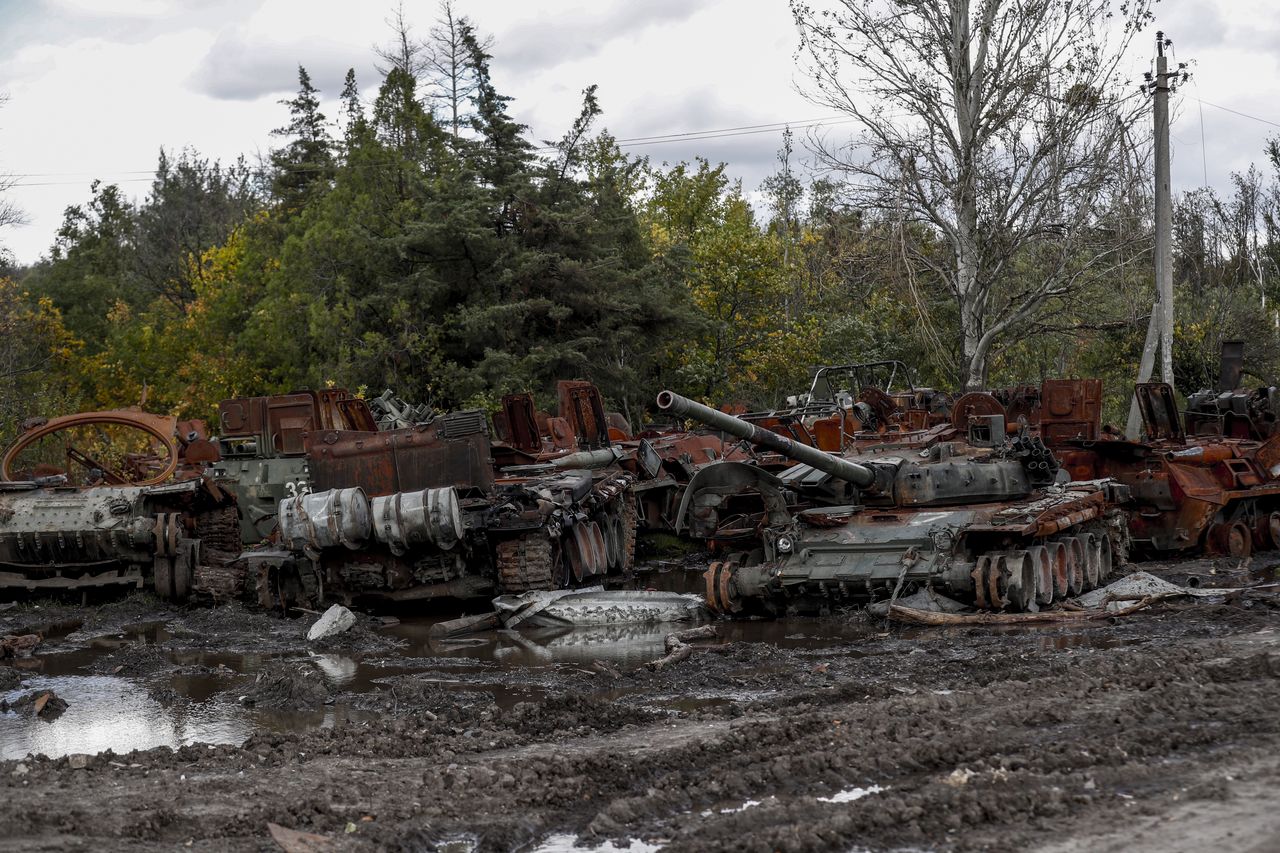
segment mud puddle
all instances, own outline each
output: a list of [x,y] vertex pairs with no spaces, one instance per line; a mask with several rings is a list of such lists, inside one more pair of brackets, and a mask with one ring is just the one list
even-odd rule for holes
[[[600,661],[618,671],[632,671],[664,655],[666,635],[689,625],[634,625],[502,631],[449,640],[430,636],[436,618],[410,618],[376,631],[398,647],[390,650],[232,652],[182,646],[190,632],[183,619],[133,623],[111,634],[92,634],[76,619],[37,626],[46,639],[34,656],[13,662],[23,678],[20,687],[0,694],[9,702],[34,690],[52,690],[70,705],[60,717],[49,719],[12,712],[0,714],[0,760],[35,754],[52,757],[112,750],[118,754],[161,746],[178,747],[195,743],[240,744],[253,733],[300,732],[370,719],[382,711],[399,709],[401,681],[410,680],[414,688],[463,696],[470,694],[507,712],[522,702],[543,701],[566,675],[593,675]],[[867,631],[841,619],[717,623],[723,643],[765,644],[779,648],[857,652],[850,647]],[[584,692],[604,701],[630,700],[669,713],[689,712],[764,697],[769,690],[749,689],[672,692],[619,688],[603,682]],[[305,710],[258,707],[251,702],[256,677],[282,667],[318,680],[326,699]],[[756,669],[761,677],[777,675],[767,663]]]
[[[883,622],[860,615],[716,623],[720,643],[742,650],[736,658],[712,654],[694,676],[672,681],[663,676],[625,677],[664,655],[666,635],[689,624],[603,626],[490,632],[443,641],[430,631],[444,616],[410,618],[373,628],[341,648],[307,649],[305,643],[281,644],[276,639],[285,632],[305,633],[305,621],[276,619],[265,622],[260,614],[226,624],[241,644],[246,634],[260,638],[261,651],[220,651],[221,623],[209,630],[209,611],[191,611],[157,621],[142,621],[98,634],[72,619],[39,626],[46,640],[33,657],[12,662],[24,679],[20,688],[0,693],[9,702],[33,690],[52,690],[70,706],[53,721],[12,712],[0,714],[0,760],[39,752],[49,756],[207,743],[238,744],[259,733],[297,733],[366,721],[420,707],[477,703],[501,713],[571,691],[593,699],[666,714],[719,713],[733,706],[765,701],[799,683],[820,689],[863,657],[884,661],[872,667],[892,676],[896,656],[924,649],[942,662],[973,661],[1004,641],[1029,643],[1046,652],[1087,652],[1150,643],[1149,635],[1106,627],[981,629],[887,628]],[[285,707],[253,699],[258,680],[283,672],[286,680],[302,678],[309,693]]]

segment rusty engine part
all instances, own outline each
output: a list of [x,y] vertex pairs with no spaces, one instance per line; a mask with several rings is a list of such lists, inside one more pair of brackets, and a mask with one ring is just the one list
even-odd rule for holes
[[1016,431],[1022,426],[1032,426],[1047,444],[1051,445],[1066,441],[1094,441],[1101,438],[1102,382],[1096,379],[1047,379],[1040,386],[1024,385],[966,393],[956,400],[952,410],[951,423],[958,431],[967,432],[972,424],[994,416],[1002,417],[1008,431]]
[[394,394],[391,389],[386,389],[381,395],[368,401],[369,408],[379,430],[387,430],[412,427],[416,424],[429,422],[435,415],[431,407],[425,404],[410,404]]
[[1002,416],[984,416],[966,442],[947,424],[934,429],[928,444],[895,445],[885,441],[875,448],[835,455],[665,391],[658,398],[659,408],[692,418],[797,461],[778,476],[752,465],[723,461],[702,468],[684,494],[678,524],[715,539],[727,498],[751,495],[760,502],[764,521],[751,545],[712,565],[706,574],[708,603],[720,612],[818,610],[839,602],[884,598],[925,584],[972,601],[982,608],[1031,610],[1099,584],[1126,545],[1123,524],[1111,506],[1124,497],[1123,488],[1106,482],[1066,482],[1052,454],[1028,429],[1007,436]]
[[619,413],[605,411],[601,394],[594,384],[581,380],[563,380],[557,383],[558,413],[555,417],[536,409],[533,396],[528,392],[503,396],[501,410],[494,415],[493,421],[496,440],[493,444],[494,464],[500,468],[546,462],[553,458],[577,451],[607,450],[613,442],[631,439],[630,427]]

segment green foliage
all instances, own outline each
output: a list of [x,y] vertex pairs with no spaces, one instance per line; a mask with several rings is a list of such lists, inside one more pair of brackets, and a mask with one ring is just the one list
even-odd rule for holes
[[[135,207],[114,187],[94,183],[88,203],[70,208],[50,254],[17,284],[0,280],[0,309],[13,323],[0,346],[3,430],[31,412],[128,405],[209,419],[219,398],[311,387],[394,388],[402,396],[439,407],[496,407],[502,394],[531,389],[547,407],[557,379],[589,378],[634,422],[640,422],[656,391],[666,386],[711,401],[773,408],[807,387],[811,366],[898,358],[913,366],[917,384],[954,389],[964,377],[958,303],[925,260],[946,258],[947,246],[930,228],[845,205],[846,189],[829,179],[805,180],[793,170],[789,136],[758,212],[725,167],[705,160],[657,166],[624,153],[605,129],[595,86],[584,89],[581,111],[560,139],[537,149],[490,78],[488,44],[465,18],[450,19],[467,104],[432,113],[452,96],[393,62],[369,101],[362,101],[353,71],[345,78],[336,133],[304,68],[265,175],[238,162],[226,168],[190,152],[161,156],[151,192]],[[1252,171],[1238,179],[1233,198],[1190,195],[1178,207],[1178,379],[1184,391],[1210,382],[1223,339],[1244,338],[1253,372],[1273,382],[1280,367],[1275,301],[1280,298],[1280,185]],[[1108,258],[1047,303],[1039,318],[990,352],[991,384],[1036,383],[1050,376],[1098,376],[1106,380],[1108,420],[1123,421],[1150,308],[1152,285],[1148,226],[1140,206],[1118,203],[1099,214],[1087,248]],[[1009,299],[1043,281],[1061,252],[1040,252],[1036,244],[1009,255],[993,299]]]
[[0,277],[0,446],[7,446],[19,433],[21,423],[28,418],[48,413],[72,410],[80,402],[75,392],[63,379],[69,372],[82,344],[67,331],[60,313],[50,298],[33,296],[10,278]]

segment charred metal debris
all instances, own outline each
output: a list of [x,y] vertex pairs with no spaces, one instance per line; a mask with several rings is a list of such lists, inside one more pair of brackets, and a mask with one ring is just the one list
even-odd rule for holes
[[1136,387],[1147,438],[1132,442],[1101,423],[1102,389],[1099,380],[1065,379],[959,395],[912,385],[908,367],[896,360],[815,368],[809,389],[775,412],[717,410],[664,390],[656,404],[673,422],[636,431],[587,381],[559,382],[555,415],[539,411],[531,394],[507,395],[492,417],[480,409],[439,413],[385,393],[369,401],[338,388],[221,402],[216,437],[204,424],[123,409],[32,421],[0,460],[0,587],[35,591],[147,585],[167,599],[243,600],[271,608],[500,596],[620,581],[634,572],[637,536],[658,531],[693,541],[714,554],[705,576],[705,600],[718,613],[779,615],[897,598],[926,588],[989,610],[1036,611],[1095,588],[1131,557],[1205,553],[1238,556],[1280,547],[1280,439],[1276,387],[1241,389],[1241,348],[1226,346],[1219,388],[1191,394],[1184,411],[1163,383]]

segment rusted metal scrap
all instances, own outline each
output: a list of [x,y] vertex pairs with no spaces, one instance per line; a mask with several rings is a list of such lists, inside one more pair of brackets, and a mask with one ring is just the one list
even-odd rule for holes
[[[202,421],[179,421],[175,418],[128,409],[73,414],[54,418],[29,421],[25,430],[0,458],[0,475],[8,481],[61,477],[70,485],[147,486],[163,483],[174,477],[196,477],[209,462],[217,461],[217,447],[207,438],[207,431]],[[124,432],[107,436],[106,428],[118,428]]]
[[[1124,504],[1133,545],[1139,554],[1149,556],[1175,552],[1194,552],[1246,557],[1255,550],[1280,549],[1280,434],[1258,429],[1261,418],[1219,420],[1218,429],[1206,431],[1204,413],[1180,412],[1171,388],[1163,383],[1148,383],[1135,388],[1148,438],[1132,442],[1112,433],[1097,440],[1046,438],[1074,478],[1109,477],[1127,485],[1130,499]],[[1197,436],[1187,428],[1193,425],[1202,431]],[[1202,399],[1215,395],[1201,392]]]

